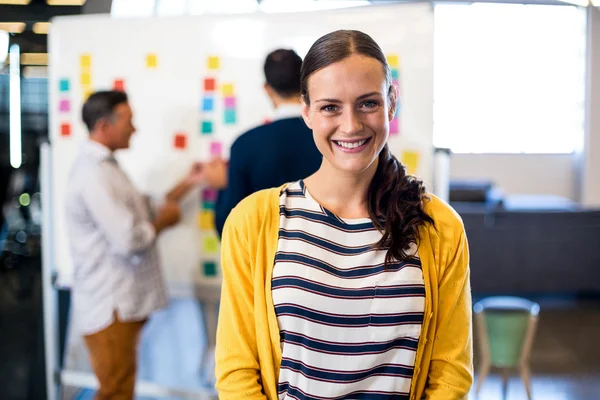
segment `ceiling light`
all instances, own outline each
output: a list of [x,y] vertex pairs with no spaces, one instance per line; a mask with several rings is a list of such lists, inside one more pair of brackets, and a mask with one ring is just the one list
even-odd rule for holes
[[53,6],[79,6],[83,5],[86,1],[87,0],[46,0],[46,4]]
[[31,0],[0,0],[0,5],[27,5],[29,4]]
[[48,34],[49,29],[50,27],[50,23],[48,22],[36,22],[38,23],[34,23],[32,29],[34,33],[39,34]]
[[24,31],[25,27],[26,26],[24,22],[0,22],[0,30],[5,31],[11,33],[20,33]]
[[21,56],[21,64],[24,65],[48,65],[48,53],[22,53]]

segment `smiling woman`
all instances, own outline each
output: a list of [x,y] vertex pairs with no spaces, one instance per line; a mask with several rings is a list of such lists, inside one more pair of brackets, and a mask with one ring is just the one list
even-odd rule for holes
[[235,207],[225,225],[222,243],[223,287],[216,350],[217,389],[220,399],[419,399],[454,400],[466,398],[472,382],[471,305],[468,265],[468,248],[462,222],[449,206],[426,192],[422,182],[406,174],[404,166],[390,154],[387,144],[390,124],[396,108],[397,88],[392,85],[390,69],[381,49],[367,34],[357,31],[336,31],[317,39],[304,59],[301,76],[304,121],[312,129],[315,142],[324,159],[319,170],[305,179],[253,194]]

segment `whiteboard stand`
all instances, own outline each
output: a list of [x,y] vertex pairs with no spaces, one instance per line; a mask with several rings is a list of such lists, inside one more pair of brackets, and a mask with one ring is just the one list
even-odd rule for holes
[[40,147],[40,179],[42,202],[42,285],[43,307],[44,337],[46,391],[48,400],[57,400],[58,395],[59,375],[58,353],[59,345],[58,322],[58,304],[57,293],[53,286],[54,268],[53,264],[52,221],[52,175],[51,171],[52,159],[51,144],[43,143]]

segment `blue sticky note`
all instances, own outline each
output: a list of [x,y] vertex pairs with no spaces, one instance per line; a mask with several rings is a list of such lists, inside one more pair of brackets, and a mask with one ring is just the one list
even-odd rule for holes
[[214,98],[212,97],[204,97],[202,103],[202,110],[205,111],[213,111],[214,109]]
[[202,204],[204,210],[214,210],[215,208],[215,202],[211,201],[204,201]]
[[391,71],[392,75],[392,79],[394,80],[398,80],[399,78],[399,71],[396,69],[392,69]]
[[204,262],[204,275],[208,277],[216,276],[217,274],[217,267],[215,262]]
[[69,91],[69,80],[67,79],[61,79],[59,83],[59,87],[61,92],[65,92]]
[[236,110],[234,109],[225,109],[224,114],[224,123],[227,124],[235,124],[236,122]]

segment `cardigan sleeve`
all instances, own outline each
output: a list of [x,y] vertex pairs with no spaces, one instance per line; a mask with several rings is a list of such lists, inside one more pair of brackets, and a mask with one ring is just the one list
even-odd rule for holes
[[471,296],[469,276],[469,255],[468,244],[463,225],[458,216],[453,216],[453,221],[442,229],[448,229],[442,233],[442,238],[440,244],[440,266],[437,326],[433,345],[431,362],[424,394],[424,400],[466,400],[473,381],[472,350],[472,325]]
[[247,239],[249,230],[246,216],[239,207],[234,209],[225,224],[222,240],[221,260],[222,268],[222,287],[215,353],[216,369],[216,387],[220,400],[236,400],[240,399],[255,400],[266,400],[260,379],[260,373],[254,315],[253,313],[254,305],[253,269],[251,264],[249,244]]

